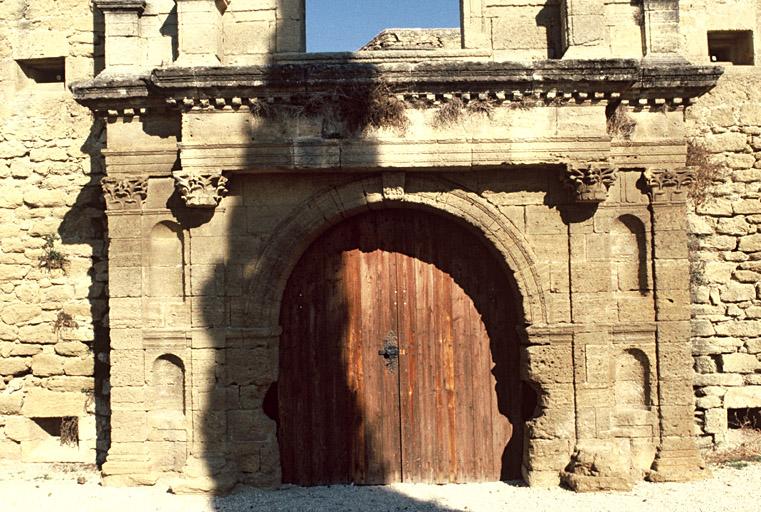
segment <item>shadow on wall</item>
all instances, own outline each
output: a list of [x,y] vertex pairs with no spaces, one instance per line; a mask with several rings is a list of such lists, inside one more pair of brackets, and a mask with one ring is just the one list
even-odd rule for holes
[[[317,242],[307,251],[310,240],[300,240],[300,253],[306,250],[287,284],[278,326],[249,313],[265,291],[247,288],[252,272],[273,272],[256,264],[268,237],[279,230],[278,219],[293,216],[292,189],[302,189],[311,181],[323,186],[347,182],[342,176],[316,173],[308,177],[280,175],[275,179],[294,180],[281,188],[280,212],[267,214],[256,203],[275,177],[232,175],[229,196],[214,215],[225,217],[227,246],[199,292],[193,292],[193,311],[202,316],[194,327],[203,327],[214,338],[208,350],[193,350],[193,380],[207,387],[192,390],[202,408],[194,413],[196,437],[190,444],[190,459],[203,462],[192,470],[222,492],[239,480],[251,485],[363,483],[372,484],[399,481],[488,481],[520,478],[523,444],[523,407],[533,411],[537,399],[519,383],[516,319],[522,317],[508,273],[484,242],[467,228],[441,215],[408,209],[365,214],[327,230],[329,225],[312,226]],[[376,112],[378,87],[366,84],[379,72],[372,65],[357,66],[356,84],[351,83],[350,107],[322,120],[323,138],[353,138],[388,121],[395,124],[403,113],[386,104],[391,113]],[[289,112],[256,112],[250,140],[265,141],[287,136],[274,127],[285,121],[310,125],[313,121]],[[175,212],[187,228],[214,222],[206,212],[192,212],[178,205]],[[410,306],[424,292],[432,295],[422,314],[432,325],[413,317],[421,312]],[[381,491],[416,509],[426,505],[387,488]],[[436,388],[427,402],[415,385]],[[390,361],[395,344],[402,352],[399,361]],[[412,283],[401,283],[404,263]],[[282,255],[294,266],[300,254]],[[196,236],[190,244],[214,244]],[[415,351],[421,359],[404,367]],[[446,307],[437,305],[438,299],[454,301]],[[439,347],[434,336],[451,342]],[[430,338],[420,342],[425,328]],[[393,373],[385,363],[398,365]],[[428,429],[445,429],[430,435]]]
[[[87,136],[79,150],[89,158],[89,172],[71,208],[66,212],[57,231],[63,245],[86,245],[90,247],[91,261],[88,272],[89,283],[87,296],[89,304],[89,314],[77,313],[92,319],[94,335],[91,348],[94,355],[94,404],[96,419],[96,463],[99,467],[105,461],[110,442],[109,356],[110,351],[107,292],[108,282],[107,265],[107,225],[100,182],[106,171],[101,151],[105,146],[106,139],[105,121],[95,118]],[[93,78],[105,68],[104,47],[104,20],[102,11],[92,8]]]
[[[205,346],[195,348],[185,361],[159,357],[154,365],[166,377],[151,379],[150,404],[165,404],[173,414],[164,420],[180,424],[179,413],[192,415],[194,437],[187,440],[188,460],[182,471],[196,479],[197,487],[226,491],[239,482],[261,486],[292,482],[309,485],[344,482],[379,483],[403,479],[406,472],[423,481],[433,469],[437,461],[423,458],[404,460],[404,428],[419,429],[422,421],[449,426],[440,438],[456,444],[460,430],[449,406],[458,395],[447,387],[460,375],[454,362],[458,356],[464,365],[473,358],[458,355],[454,340],[449,354],[436,354],[439,359],[449,357],[449,370],[427,382],[441,387],[435,396],[442,402],[424,404],[432,414],[444,414],[442,421],[420,420],[418,414],[404,409],[401,375],[413,386],[416,377],[403,364],[392,374],[384,364],[393,348],[393,337],[368,340],[366,347],[357,342],[353,321],[374,321],[355,300],[369,287],[345,282],[364,274],[347,272],[344,264],[367,264],[370,257],[404,258],[426,270],[433,282],[447,287],[471,316],[460,339],[484,339],[489,345],[458,346],[463,350],[476,350],[484,366],[467,374],[481,384],[461,387],[470,390],[481,385],[481,396],[459,397],[467,403],[464,418],[479,410],[485,416],[503,416],[502,431],[489,432],[490,451],[497,454],[490,473],[477,473],[488,466],[475,446],[470,453],[470,473],[451,459],[439,463],[446,480],[508,479],[518,477],[523,448],[523,419],[520,405],[532,410],[533,401],[525,399],[518,377],[518,347],[514,328],[521,315],[509,276],[478,236],[451,220],[430,213],[405,211],[370,214],[338,226],[316,242],[317,252],[326,251],[324,260],[303,257],[288,285],[280,322],[286,330],[249,314],[249,306],[263,291],[245,287],[251,272],[270,272],[256,266],[257,258],[277,224],[250,203],[257,200],[256,183],[272,181],[272,176],[231,176],[230,195],[216,213],[186,209],[175,193],[169,205],[187,234],[228,229],[220,238],[197,236],[182,241],[193,246],[184,254],[221,254],[200,284],[193,281],[197,267],[190,268],[191,284],[182,291],[191,305],[195,329],[205,329]],[[371,65],[355,65],[356,77],[341,94],[347,99],[329,116],[321,109],[320,135],[324,138],[352,138],[390,122],[398,129],[404,113],[373,81],[379,71]],[[251,140],[294,140],[315,121],[300,113],[264,110],[253,113]],[[376,381],[364,382],[356,374],[349,348],[354,346],[374,359]],[[397,324],[397,340],[405,342],[401,303],[389,293],[388,308],[377,311]],[[342,231],[384,225],[394,229],[388,235],[368,239]],[[388,427],[386,417],[368,414],[374,399],[396,413]],[[411,508],[422,509],[427,505],[387,489],[379,490]],[[280,177],[286,179],[337,184],[346,178],[334,176]],[[293,132],[276,132],[284,117],[300,126]],[[467,422],[471,441],[480,440],[476,429],[484,421]],[[189,394],[172,394],[181,381],[194,384]],[[312,277],[310,295],[301,292],[303,272]],[[385,393],[374,398],[358,393],[358,385]],[[421,442],[417,454],[435,456],[433,447]],[[389,334],[380,320],[370,326],[379,334]],[[396,401],[384,402],[386,388],[397,394]],[[407,340],[416,338],[415,322],[408,326]],[[324,245],[332,233],[339,234],[330,250]],[[404,288],[411,302],[417,297],[415,287]],[[436,365],[421,358],[419,372]],[[378,97],[386,98],[383,112],[376,111]],[[213,247],[222,237],[228,241],[226,248]],[[329,226],[313,226],[315,237]],[[443,328],[457,330],[457,324],[442,322]],[[282,255],[295,264],[299,254]],[[377,299],[376,288],[370,287],[370,301]],[[482,255],[474,265],[471,250]],[[312,161],[312,166],[328,166],[327,162]],[[305,434],[321,429],[323,437]],[[192,397],[188,404],[179,399],[184,395]],[[179,469],[176,458],[168,468]],[[156,469],[167,461],[154,460]],[[302,240],[304,251],[312,240]],[[294,447],[287,439],[304,443]],[[263,82],[277,80],[275,73]],[[281,209],[281,218],[291,214]]]

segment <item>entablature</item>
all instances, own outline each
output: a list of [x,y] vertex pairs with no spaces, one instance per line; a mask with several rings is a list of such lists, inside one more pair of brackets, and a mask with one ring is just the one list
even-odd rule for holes
[[178,108],[219,108],[249,105],[258,101],[296,103],[309,102],[311,97],[329,95],[346,88],[357,90],[381,84],[411,107],[445,101],[450,97],[512,103],[529,99],[553,104],[595,102],[614,100],[640,107],[663,105],[684,105],[713,88],[723,71],[719,66],[697,66],[678,60],[658,62],[623,59],[566,61],[549,60],[532,63],[447,61],[435,62],[377,62],[327,59],[323,61],[312,61],[241,67],[172,67],[156,69],[146,76],[102,76],[88,82],[75,83],[72,87],[76,100],[95,110],[102,112],[145,108],[152,103],[165,102]]

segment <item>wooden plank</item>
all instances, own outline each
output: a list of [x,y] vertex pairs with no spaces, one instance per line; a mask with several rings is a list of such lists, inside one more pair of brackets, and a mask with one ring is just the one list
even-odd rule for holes
[[[419,212],[396,210],[374,212],[349,219],[325,234],[305,253],[290,279],[284,297],[281,320],[284,330],[281,342],[280,437],[284,481],[308,485],[320,483],[386,483],[395,481],[454,482],[496,479],[519,472],[522,453],[517,343],[514,332],[515,318],[509,284],[499,262],[471,232],[440,217]],[[389,371],[378,352],[390,330],[397,334],[401,353],[396,372]],[[518,425],[513,439],[511,422]]]

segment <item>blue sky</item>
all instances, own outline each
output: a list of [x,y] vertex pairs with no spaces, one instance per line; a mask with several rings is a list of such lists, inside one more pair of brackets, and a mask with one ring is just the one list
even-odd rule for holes
[[331,51],[350,51],[358,49],[384,28],[437,28],[460,27],[460,0],[306,0],[307,48],[308,52]]

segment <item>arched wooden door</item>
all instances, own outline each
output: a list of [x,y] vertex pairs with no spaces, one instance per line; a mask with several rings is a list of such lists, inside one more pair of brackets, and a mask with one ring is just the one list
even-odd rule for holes
[[340,483],[376,484],[403,481],[436,483],[496,480],[519,477],[522,448],[522,423],[512,294],[507,275],[487,247],[466,228],[438,216],[413,210],[383,210],[353,217],[328,231],[305,252],[289,280],[282,305],[278,430],[284,482],[305,485]]

